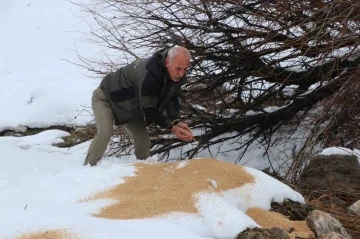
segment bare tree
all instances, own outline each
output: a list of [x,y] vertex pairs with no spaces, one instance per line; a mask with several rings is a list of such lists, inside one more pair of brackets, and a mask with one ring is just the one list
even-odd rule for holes
[[[340,113],[346,108],[348,117],[330,114],[329,107],[326,115],[323,110],[314,116],[314,125],[321,125],[325,122],[330,122],[326,129],[313,130],[311,143],[306,143],[301,152],[328,136],[330,129],[339,129],[346,126],[352,119],[350,115],[352,101],[339,101],[346,93],[343,88],[351,89],[353,80],[358,76],[360,31],[360,3],[356,0],[297,0],[293,1],[279,0],[245,0],[231,1],[177,0],[159,1],[95,0],[90,4],[77,3],[94,16],[95,23],[88,23],[94,28],[90,35],[99,44],[118,53],[115,58],[108,54],[104,61],[97,61],[81,58],[83,65],[93,72],[102,75],[123,65],[136,58],[147,56],[156,50],[177,44],[187,47],[191,51],[193,59],[189,72],[189,82],[181,95],[184,115],[193,129],[203,129],[203,134],[197,137],[198,145],[183,153],[184,157],[192,158],[202,149],[228,140],[234,141],[232,150],[240,150],[238,161],[249,146],[256,141],[269,146],[275,142],[272,137],[277,130],[290,122],[295,126],[311,109],[325,102],[340,105]],[[170,150],[188,144],[158,134],[158,130],[153,126],[152,131],[153,140],[152,154],[161,153],[166,156]],[[251,136],[246,142],[238,140],[246,134]],[[327,137],[326,142],[336,144],[332,137]],[[355,140],[351,145],[358,145],[360,140]]]

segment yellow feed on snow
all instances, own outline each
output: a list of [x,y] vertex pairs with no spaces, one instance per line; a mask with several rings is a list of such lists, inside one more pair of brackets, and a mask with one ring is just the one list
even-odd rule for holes
[[69,233],[68,231],[64,230],[54,230],[54,229],[52,230],[38,231],[30,233],[27,233],[20,236],[16,237],[16,239],[70,239],[68,238],[74,239],[78,239],[79,237],[74,236]]
[[99,193],[88,200],[97,199],[112,199],[119,200],[119,203],[114,204],[104,208],[98,213],[93,216],[104,218],[113,219],[132,219],[153,217],[172,212],[198,213],[197,208],[194,206],[195,202],[195,195],[200,192],[220,192],[225,190],[242,187],[245,184],[250,184],[254,182],[254,177],[245,170],[242,166],[213,159],[207,158],[203,159],[196,159],[172,163],[151,165],[142,163],[136,164],[136,176],[126,178],[124,183],[117,186],[105,192]]
[[247,210],[246,214],[254,220],[258,224],[262,227],[267,229],[271,229],[273,227],[277,227],[283,229],[287,231],[291,239],[295,239],[296,237],[307,238],[313,238],[313,233],[307,225],[305,221],[292,221],[288,219],[282,215],[276,212],[269,211],[259,208],[251,208]]

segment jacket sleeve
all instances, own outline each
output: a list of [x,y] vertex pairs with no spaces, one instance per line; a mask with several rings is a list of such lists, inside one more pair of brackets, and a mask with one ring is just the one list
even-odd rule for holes
[[147,122],[152,121],[156,123],[159,126],[164,129],[171,129],[173,123],[165,115],[161,113],[157,110],[158,98],[161,92],[161,86],[154,75],[150,72],[148,72],[145,77],[142,85],[140,91],[141,89],[140,104],[143,111]]
[[179,95],[177,92],[171,99],[171,100],[168,105],[166,109],[167,114],[168,118],[172,121],[176,119],[180,119],[181,118],[180,113],[180,106],[178,97]]

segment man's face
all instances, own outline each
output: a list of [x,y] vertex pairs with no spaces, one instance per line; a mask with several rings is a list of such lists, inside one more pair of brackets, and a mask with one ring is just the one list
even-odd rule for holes
[[189,57],[188,57],[184,55],[176,55],[170,62],[169,58],[166,58],[166,67],[168,70],[169,75],[172,81],[173,80],[174,82],[178,82],[185,74],[189,66],[190,61]]

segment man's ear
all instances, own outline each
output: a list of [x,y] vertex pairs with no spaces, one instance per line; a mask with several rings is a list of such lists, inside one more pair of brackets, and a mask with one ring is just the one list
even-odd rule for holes
[[169,58],[167,57],[166,56],[165,61],[166,68],[168,68],[169,64]]

